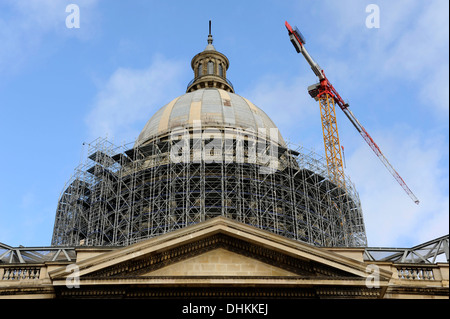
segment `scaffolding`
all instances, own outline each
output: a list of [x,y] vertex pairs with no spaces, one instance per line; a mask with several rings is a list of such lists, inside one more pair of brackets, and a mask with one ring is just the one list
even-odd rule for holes
[[[449,262],[449,236],[448,234],[410,248],[374,247],[364,247],[363,260],[370,262],[392,262],[396,264],[434,264],[438,262]],[[10,264],[25,263],[30,264],[51,261],[75,261],[77,253],[75,247],[13,247],[0,243],[0,264]]]
[[58,202],[52,241],[52,246],[123,246],[160,235],[218,216],[222,216],[290,238],[318,246],[335,247],[366,247],[367,242],[360,201],[354,186],[347,178],[344,187],[337,186],[328,175],[325,159],[300,147],[282,147],[278,145],[272,153],[267,151],[273,146],[269,140],[263,142],[264,155],[252,153],[251,149],[256,143],[254,137],[237,138],[226,129],[221,129],[213,145],[210,136],[200,137],[192,130],[176,141],[169,133],[150,140],[143,145],[133,147],[129,145],[116,146],[105,139],[98,139],[88,145],[87,155],[66,184]]

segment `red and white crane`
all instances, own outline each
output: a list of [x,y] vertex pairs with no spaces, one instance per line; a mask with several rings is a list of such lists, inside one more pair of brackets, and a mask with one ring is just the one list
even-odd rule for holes
[[349,104],[344,101],[325,75],[324,71],[312,58],[309,54],[304,45],[305,41],[302,35],[297,28],[292,28],[287,21],[285,25],[288,31],[290,39],[295,48],[298,53],[302,53],[314,73],[319,78],[319,83],[313,85],[308,88],[309,95],[320,102],[322,124],[326,157],[328,170],[332,180],[339,186],[345,186],[345,179],[343,171],[342,157],[336,119],[334,105],[337,104],[356,129],[385,166],[413,201],[419,205],[419,201],[398,173],[383,154],[378,146],[369,134],[354,115],[349,108]]

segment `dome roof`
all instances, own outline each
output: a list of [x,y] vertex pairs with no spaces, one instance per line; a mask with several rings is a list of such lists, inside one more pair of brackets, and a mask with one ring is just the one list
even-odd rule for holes
[[148,141],[156,137],[164,135],[177,128],[183,127],[187,128],[193,126],[194,121],[200,121],[202,129],[206,127],[240,129],[253,132],[258,133],[259,129],[266,129],[265,133],[269,134],[271,128],[277,129],[277,143],[285,147],[285,143],[275,124],[263,111],[248,100],[234,93],[228,92],[224,90],[215,88],[205,88],[184,94],[176,98],[158,110],[146,124],[135,143],[135,147],[143,145]]

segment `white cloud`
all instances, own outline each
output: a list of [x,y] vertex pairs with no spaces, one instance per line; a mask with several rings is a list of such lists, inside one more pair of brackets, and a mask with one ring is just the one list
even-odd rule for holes
[[420,201],[420,205],[415,205],[388,171],[365,143],[361,143],[359,147],[354,146],[355,151],[347,158],[347,172],[355,183],[361,198],[369,246],[403,246],[407,248],[449,233],[449,213],[448,172],[442,170],[442,161],[448,156],[443,138],[427,138],[403,127],[391,131],[377,132],[377,140],[385,155]]
[[449,76],[449,66],[445,64],[441,67],[436,68],[431,76],[425,77],[425,82],[421,88],[419,97],[424,105],[430,105],[435,106],[433,110],[440,117],[445,120],[448,116],[449,110]]
[[[271,74],[263,77],[253,86],[241,94],[250,100],[265,112],[279,128],[284,139],[296,144],[309,145],[321,135],[320,113],[318,104],[309,96],[305,89],[311,84],[311,77],[307,75],[287,79],[283,79],[277,75]],[[316,135],[310,130],[311,126],[317,128]]]
[[[396,73],[399,78],[403,78],[405,81],[412,80],[417,83],[419,95],[422,99],[425,105],[434,107],[437,114],[441,114],[448,115],[449,103],[449,94],[448,88],[449,84],[448,71],[449,66],[448,61],[448,39],[449,35],[448,22],[448,1],[444,1],[437,4],[432,2],[420,7],[420,13],[417,20],[413,24],[410,20],[407,27],[400,28],[402,32],[392,47],[385,47],[385,52],[387,52],[389,57],[386,61],[385,70],[391,73]],[[409,15],[408,19],[414,19],[414,15]]]
[[34,191],[27,191],[26,193],[22,195],[20,208],[21,207],[23,209],[28,209],[32,208],[35,205],[36,201],[36,195]]
[[2,220],[0,224],[0,241],[11,246],[17,246],[21,245],[28,246],[45,246],[50,244],[55,213],[54,201],[52,200],[50,204],[46,203],[48,190],[44,188],[39,188],[34,185],[29,185],[21,194],[19,189],[17,196],[9,200],[10,207],[6,210],[8,213],[1,216]]
[[[66,18],[69,14],[65,12],[66,6],[74,1],[67,0],[60,1],[50,0],[39,0],[17,1],[10,0],[2,4],[4,12],[0,12],[0,72],[16,72],[29,62],[44,48],[54,47],[54,43],[50,46],[44,46],[47,40],[46,36],[51,35],[56,36],[60,39],[67,37],[74,37],[80,39],[84,39],[92,37],[95,32],[93,27],[96,23],[95,20],[97,19],[95,7],[98,0],[81,0],[76,2],[80,9],[80,16],[82,23],[80,29],[67,29],[65,22]],[[8,13],[3,15],[1,13]],[[52,38],[53,41],[57,39]]]
[[133,142],[146,122],[156,111],[175,97],[180,95],[183,90],[182,72],[185,68],[184,62],[168,60],[160,56],[154,58],[150,66],[144,69],[134,69],[118,68],[100,88],[95,99],[93,107],[85,120],[89,130],[90,138],[105,137],[119,142]]
[[[317,26],[316,34],[306,34],[307,44],[311,54],[326,71],[336,88],[345,94],[344,99],[351,99],[353,94],[361,102],[357,107],[355,114],[367,111],[366,118],[373,112],[371,133],[386,156],[422,203],[416,206],[370,148],[343,116],[344,123],[339,123],[341,138],[345,143],[347,171],[361,197],[369,246],[410,247],[449,233],[448,148],[448,132],[440,131],[443,125],[447,127],[449,93],[448,64],[448,1],[423,2],[399,1],[376,1],[380,8],[381,20],[380,29],[367,29],[365,25],[367,1],[328,1],[318,18],[334,17],[332,21]],[[265,111],[278,126],[284,138],[294,138],[296,143],[319,146],[319,154],[323,153],[319,106],[307,94],[306,89],[311,83],[311,73],[303,77],[282,78],[272,74],[262,79],[244,94]],[[364,110],[365,104],[377,103],[378,99],[385,101],[391,99],[397,103],[394,112],[402,113],[428,111],[423,123],[403,124],[409,116],[399,117],[395,127],[385,127],[382,113],[373,110]],[[316,40],[307,41],[314,36]]]
[[[442,165],[448,158],[448,146],[444,135],[434,135],[429,137],[424,133],[405,124],[397,124],[397,126],[373,132],[373,136],[386,156],[421,202],[417,207],[370,148],[352,127],[353,138],[346,138],[346,175],[350,176],[360,194],[368,239],[370,246],[410,247],[448,233],[449,198],[448,193],[448,171],[443,170]],[[311,144],[318,148],[319,154],[323,153],[319,105],[299,88],[307,88],[309,79],[299,77],[285,81],[272,75],[261,79],[255,86],[243,94],[267,113],[280,129],[284,137],[309,148]]]
[[[449,233],[448,165],[449,55],[448,1],[423,2],[402,0],[398,1],[376,1],[380,8],[381,20],[380,29],[367,29],[364,24],[366,16],[365,6],[371,2],[345,1],[329,1],[321,17],[333,16],[334,21],[320,26],[318,40],[325,50],[313,54],[328,72],[330,79],[338,89],[345,93],[344,99],[353,96],[366,99],[357,107],[362,110],[365,100],[369,104],[374,102],[366,97],[373,96],[375,101],[381,93],[384,101],[391,99],[396,107],[395,112],[404,113],[425,114],[420,123],[404,124],[408,116],[398,116],[397,127],[383,127],[382,113],[371,119],[372,123],[371,133],[385,154],[421,202],[419,206],[415,205],[363,140],[345,136],[345,143],[347,168],[346,173],[355,183],[361,198],[369,243],[372,246],[412,246]],[[333,27],[339,28],[334,33]]]
[[[393,80],[398,81],[398,87],[407,82],[413,89],[408,93],[421,99],[422,105],[439,117],[443,115],[448,116],[449,106],[449,70],[449,30],[448,26],[449,16],[449,2],[445,0],[428,2],[413,1],[376,1],[380,9],[380,29],[367,29],[364,23],[367,15],[364,8],[369,2],[349,0],[339,2],[331,1],[322,15],[330,15],[331,10],[336,21],[335,25],[339,27],[338,31],[332,32],[328,29],[321,33],[322,44],[328,45],[328,51],[337,54],[329,54],[329,61],[324,60],[323,64],[329,66],[328,71],[333,71],[333,81],[345,87],[360,89],[361,85],[377,83],[386,83]],[[346,70],[334,70],[337,62],[343,60],[351,67]],[[346,52],[351,49],[351,55],[343,56],[337,53]],[[353,84],[357,77],[358,85]],[[351,58],[350,64],[346,58]],[[346,79],[352,82],[346,84]]]

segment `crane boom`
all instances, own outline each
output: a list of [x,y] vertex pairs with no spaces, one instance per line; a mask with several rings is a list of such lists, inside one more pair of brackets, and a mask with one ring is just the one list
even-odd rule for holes
[[420,202],[418,199],[410,189],[402,178],[381,151],[380,149],[369,134],[359,122],[350,110],[346,108],[347,109],[343,109],[344,112],[364,139],[374,152],[379,158],[384,165],[397,181],[404,190],[414,202],[414,203],[419,204]]
[[[297,52],[303,55],[320,82],[308,88],[309,94],[314,98],[320,102],[322,107],[322,101],[331,98],[341,109],[359,133],[400,185],[413,201],[419,205],[419,201],[398,173],[383,154],[378,146],[369,134],[354,115],[348,108],[349,104],[344,102],[344,101],[326,77],[324,71],[312,58],[304,46],[305,40],[297,28],[292,28],[286,20],[285,25],[289,33],[289,37]],[[336,134],[335,139],[339,144],[336,127]],[[325,147],[327,150],[327,144],[331,144],[326,142],[325,143]],[[330,167],[330,163],[327,157],[327,163]],[[330,138],[326,136],[324,130],[324,138]],[[336,164],[334,168],[336,171]]]
[[315,74],[319,79],[320,80],[324,79],[323,71],[320,67],[312,58],[309,54],[305,47],[304,48],[305,41],[303,37],[296,27],[294,30],[286,21],[286,27],[288,28],[290,39],[295,48],[297,52],[298,53],[302,53],[302,54],[305,58],[311,67],[311,68]]

